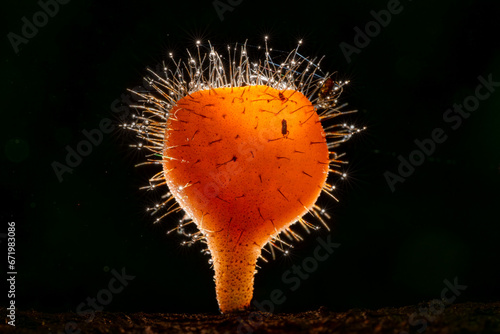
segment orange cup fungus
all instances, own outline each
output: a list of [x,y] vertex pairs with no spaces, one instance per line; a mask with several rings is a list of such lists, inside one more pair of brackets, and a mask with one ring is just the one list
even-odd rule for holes
[[[334,198],[332,185],[326,182],[330,171],[345,176],[338,168],[344,161],[339,160],[340,155],[331,150],[360,130],[345,124],[333,124],[324,128],[322,122],[347,113],[337,106],[337,99],[345,82],[336,82],[328,75],[321,75],[318,63],[300,56],[295,48],[279,65],[272,61],[266,39],[265,56],[263,61],[250,59],[246,45],[229,46],[227,57],[221,56],[211,45],[206,54],[200,51],[201,44],[197,42],[197,57],[190,56],[186,62],[173,60],[174,70],[166,69],[161,75],[151,71],[152,77],[146,79],[150,86],[150,92],[133,91],[140,99],[133,121],[122,126],[136,132],[141,141],[132,147],[153,152],[144,164],[161,164],[163,169],[150,179],[148,190],[167,184],[169,191],[163,202],[147,210],[164,213],[157,221],[170,213],[183,210],[186,214],[175,229],[191,238],[185,245],[201,240],[207,247],[215,273],[216,293],[220,310],[224,313],[248,308],[253,295],[254,276],[258,260],[265,246],[269,245],[274,258],[274,248],[284,250],[293,241],[303,239],[289,227],[298,221],[306,230],[316,227],[302,218],[308,214],[315,216],[327,227],[322,218],[324,211],[315,204],[322,191]],[[193,222],[198,232],[188,234],[185,227]],[[289,238],[286,243],[281,234]]]

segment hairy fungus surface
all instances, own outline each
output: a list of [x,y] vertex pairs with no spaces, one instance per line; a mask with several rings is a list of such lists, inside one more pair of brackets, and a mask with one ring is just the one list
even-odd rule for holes
[[313,105],[302,93],[291,90],[280,91],[270,87],[263,85],[232,88],[220,88],[195,92],[179,100],[172,110],[166,130],[164,156],[169,157],[163,164],[168,186],[177,201],[205,235],[214,265],[217,296],[221,311],[241,309],[249,305],[253,294],[254,271],[263,246],[275,235],[307,213],[316,201],[326,181],[329,165],[329,154],[324,131]]
[[[162,201],[147,209],[152,214],[161,214],[156,223],[171,213],[184,211],[184,216],[170,232],[175,231],[190,238],[182,244],[189,245],[199,241],[206,245],[204,252],[209,255],[215,274],[217,299],[222,313],[246,309],[252,298],[257,261],[267,245],[274,258],[274,248],[286,252],[291,242],[303,240],[290,226],[297,222],[308,231],[317,227],[302,218],[309,213],[328,228],[321,216],[330,217],[314,203],[322,192],[335,199],[333,192],[336,186],[327,182],[328,174],[346,177],[340,166],[345,163],[335,149],[360,129],[345,123],[331,123],[335,118],[355,111],[343,111],[337,101],[347,81],[335,81],[329,73],[323,75],[315,58],[311,60],[300,55],[297,48],[289,53],[278,53],[275,60],[266,40],[265,48],[253,50],[262,55],[256,58],[250,57],[246,44],[227,45],[227,55],[221,55],[209,44],[207,52],[203,52],[201,42],[197,42],[194,55],[188,50],[189,58],[184,61],[171,59],[172,68],[163,64],[161,73],[148,69],[151,75],[145,78],[147,85],[143,90],[130,90],[139,99],[137,104],[131,105],[136,111],[129,123],[123,123],[122,128],[134,131],[140,140],[131,147],[148,151],[147,160],[137,165],[161,165],[163,169],[149,179],[149,184],[144,189],[155,190],[167,184],[168,190]],[[194,224],[196,232],[188,231]]]

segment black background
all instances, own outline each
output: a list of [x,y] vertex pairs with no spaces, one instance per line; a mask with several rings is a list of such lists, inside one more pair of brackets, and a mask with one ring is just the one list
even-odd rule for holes
[[[386,9],[388,1],[311,1],[298,4],[245,0],[224,14],[221,22],[212,2],[172,1],[72,1],[59,7],[59,12],[15,53],[6,35],[10,32],[21,34],[23,15],[31,20],[40,7],[36,2],[6,2],[2,15],[4,33],[1,55],[1,179],[3,191],[1,233],[6,233],[8,220],[17,222],[17,308],[50,311],[75,311],[78,305],[108,286],[112,269],[124,269],[136,278],[104,308],[108,311],[217,312],[212,270],[199,247],[181,248],[181,237],[164,233],[179,217],[173,216],[156,226],[144,210],[155,199],[140,190],[153,170],[132,167],[144,159],[127,147],[135,139],[118,131],[105,135],[103,141],[60,183],[51,165],[55,161],[64,163],[67,145],[73,148],[85,138],[81,131],[98,128],[102,118],[116,119],[111,106],[129,88],[140,85],[146,68],[162,62],[170,51],[179,57],[198,40],[219,45],[247,40],[250,45],[263,45],[263,36],[268,34],[272,48],[287,51],[303,38],[302,55],[314,57],[325,55],[324,71],[338,71],[340,78],[352,80],[342,99],[360,112],[345,119],[369,129],[342,148],[349,154],[348,180],[338,184],[339,204],[322,197],[320,203],[331,213],[332,239],[342,246],[294,291],[280,279],[284,272],[313,254],[317,236],[327,237],[326,230],[318,231],[296,246],[290,257],[266,263],[256,276],[255,300],[266,300],[275,288],[285,292],[286,300],[277,311],[304,311],[324,305],[336,310],[408,305],[440,297],[446,279],[468,286],[456,301],[498,301],[500,272],[498,259],[500,162],[500,88],[487,99],[454,131],[443,120],[443,112],[474,93],[480,75],[500,82],[499,13],[492,1],[402,1],[403,10],[348,63],[339,46],[342,41],[353,45],[356,26],[362,29],[373,19],[369,11]],[[392,193],[384,177],[385,171],[397,172],[399,155],[406,157],[416,148],[413,140],[428,138],[434,128],[443,128],[448,137],[404,183],[399,183]],[[2,252],[6,252],[6,241],[2,238]]]

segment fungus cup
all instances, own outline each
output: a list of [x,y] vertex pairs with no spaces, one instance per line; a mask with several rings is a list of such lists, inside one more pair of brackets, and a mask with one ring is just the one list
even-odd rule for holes
[[[291,242],[302,240],[301,236],[290,227],[298,221],[307,231],[317,228],[302,217],[308,214],[314,216],[328,229],[322,217],[328,215],[315,204],[322,191],[336,200],[332,193],[334,186],[326,181],[330,172],[345,177],[339,166],[345,163],[333,149],[361,130],[346,124],[333,124],[323,128],[323,122],[354,111],[342,111],[337,100],[346,82],[336,81],[328,74],[323,74],[319,68],[320,60],[303,58],[298,52],[299,47],[284,55],[278,65],[273,59],[266,40],[263,60],[249,58],[247,44],[228,46],[226,55],[221,55],[209,44],[207,52],[203,52],[201,43],[197,42],[196,53],[188,52],[188,60],[175,61],[171,55],[172,68],[165,67],[162,74],[150,70],[151,75],[145,79],[150,87],[149,91],[131,91],[139,97],[139,103],[133,106],[137,112],[130,123],[121,126],[136,132],[141,142],[130,146],[150,151],[147,161],[140,164],[155,164],[164,167],[142,188],[153,189],[166,184],[169,190],[162,201],[147,211],[161,214],[157,222],[170,213],[184,210],[185,216],[174,230],[191,238],[182,244],[190,245],[197,241],[204,242],[215,272],[216,294],[220,310],[224,313],[246,309],[250,306],[258,258],[262,258],[262,249],[275,256],[275,249],[287,252]],[[192,222],[196,226],[197,232],[186,232]]]

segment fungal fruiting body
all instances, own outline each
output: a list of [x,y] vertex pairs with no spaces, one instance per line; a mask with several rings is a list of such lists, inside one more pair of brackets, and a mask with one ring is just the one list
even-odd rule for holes
[[[222,312],[242,310],[250,306],[257,263],[264,249],[274,255],[275,248],[286,252],[294,240],[301,240],[300,235],[290,227],[298,221],[307,231],[315,227],[302,217],[308,214],[315,216],[326,227],[322,217],[325,213],[315,204],[322,191],[334,198],[332,185],[326,182],[330,171],[345,177],[340,168],[340,154],[332,150],[360,130],[345,124],[334,124],[324,127],[321,123],[350,112],[340,110],[337,99],[345,82],[335,82],[328,74],[323,75],[319,69],[319,62],[302,57],[296,49],[282,57],[280,64],[274,61],[266,41],[263,60],[252,59],[245,44],[228,47],[226,55],[221,55],[210,45],[206,53],[201,50],[202,46],[198,42],[195,55],[189,52],[187,61],[172,61],[173,68],[164,67],[162,74],[150,70],[151,76],[146,79],[150,87],[145,92],[133,91],[139,98],[133,122],[122,126],[137,132],[140,142],[132,146],[151,151],[145,164],[159,164],[164,168],[150,179],[148,190],[167,184],[168,192],[163,201],[148,210],[162,213],[157,222],[169,213],[183,210],[186,214],[174,230],[191,237],[185,244],[201,241],[206,244],[206,252],[210,254],[215,276],[217,301]],[[188,233],[186,225],[196,224],[197,232]]]
[[[198,227],[206,233],[208,248],[213,256],[217,294],[221,310],[237,309],[249,304],[252,296],[254,271],[262,248],[269,241],[269,237],[287,228],[290,223],[307,213],[307,208],[314,204],[326,181],[329,163],[329,155],[324,133],[313,106],[303,94],[292,90],[281,91],[264,85],[231,88],[227,87],[194,92],[178,101],[167,123],[164,156],[169,157],[163,164],[164,171],[168,172],[167,184],[173,195],[190,217],[198,217]],[[287,135],[282,134],[282,120],[287,123]]]

